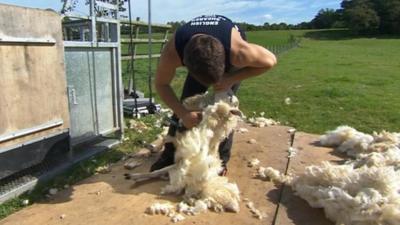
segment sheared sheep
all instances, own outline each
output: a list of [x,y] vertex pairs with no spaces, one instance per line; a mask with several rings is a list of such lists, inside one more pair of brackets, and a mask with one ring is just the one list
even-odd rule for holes
[[[168,173],[169,177],[169,184],[161,190],[161,194],[184,194],[183,197],[188,206],[184,209],[178,209],[178,212],[191,213],[196,214],[204,211],[204,208],[220,212],[227,210],[235,212],[239,212],[239,200],[240,202],[239,189],[235,183],[229,183],[227,177],[218,176],[222,168],[222,162],[219,157],[218,149],[220,142],[224,139],[235,129],[239,118],[242,114],[238,108],[239,102],[235,96],[230,96],[226,95],[226,98],[219,97],[219,101],[213,104],[214,96],[207,94],[201,95],[197,95],[184,100],[183,104],[188,110],[202,111],[202,121],[197,126],[185,131],[177,133],[175,137],[171,137],[164,139],[173,143],[176,149],[175,156],[175,164],[150,173],[140,174],[125,174],[126,178],[140,181],[160,176],[164,174]],[[181,207],[185,206],[182,202]]]
[[241,113],[238,109],[238,101],[235,96],[232,100],[220,101],[212,105],[205,106],[203,102],[211,98],[207,95],[198,95],[184,101],[185,107],[192,110],[197,110],[202,109],[203,118],[199,125],[187,131],[181,133],[177,133],[173,142],[176,147],[175,160],[176,168],[169,170],[170,184],[162,189],[162,193],[174,193],[178,194],[184,192],[184,199],[193,198],[205,200],[209,203],[209,208],[218,211],[222,211],[226,210],[238,212],[240,199],[238,186],[233,183],[229,183],[227,178],[218,175],[221,170],[221,161],[219,157],[218,149],[219,143],[231,133],[237,124],[238,117]]
[[312,207],[323,208],[327,217],[338,224],[371,225],[389,225],[400,224],[400,172],[399,167],[400,163],[399,134],[386,132],[370,135],[359,132],[353,128],[346,126],[341,126],[321,137],[319,142],[323,145],[334,146],[357,159],[347,161],[344,165],[333,165],[328,162],[323,162],[318,166],[314,165],[307,167],[303,174],[291,176],[285,175],[271,168],[259,168],[259,177],[269,177],[272,181],[289,185],[299,196],[307,201]]

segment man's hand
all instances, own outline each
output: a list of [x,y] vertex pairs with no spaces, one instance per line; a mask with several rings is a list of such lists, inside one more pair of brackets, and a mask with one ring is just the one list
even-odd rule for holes
[[202,116],[201,112],[188,112],[181,117],[183,124],[186,127],[184,128],[190,129],[197,125],[201,122],[202,118]]

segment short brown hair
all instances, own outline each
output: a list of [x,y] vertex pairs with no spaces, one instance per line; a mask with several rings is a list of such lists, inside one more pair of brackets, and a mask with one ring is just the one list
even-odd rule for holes
[[217,39],[209,35],[199,35],[191,38],[191,39],[186,45],[184,49],[184,57],[183,61],[185,65],[189,70],[189,74],[202,84],[209,85],[219,82],[224,74],[225,70],[225,50],[221,42]]

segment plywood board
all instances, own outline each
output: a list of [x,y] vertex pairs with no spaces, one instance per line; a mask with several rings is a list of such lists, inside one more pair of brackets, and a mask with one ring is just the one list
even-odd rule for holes
[[64,56],[61,26],[61,17],[56,12],[45,10],[31,9],[0,4],[0,37],[27,39],[51,39],[55,41],[55,44],[39,44],[35,43],[23,44],[19,43],[15,44],[0,42],[0,136],[9,134],[24,129],[35,127],[53,120],[63,120],[63,125],[55,128],[40,132],[20,138],[0,143],[0,149],[22,143],[34,139],[46,136],[69,128],[69,120],[67,98],[66,83],[63,58]]
[[[285,225],[333,225],[334,223],[330,221],[325,217],[322,209],[312,208],[309,206],[307,202],[294,194],[290,187],[284,187],[283,196],[281,200],[276,224]],[[319,135],[308,134],[300,132],[298,132],[295,137],[294,146],[298,151],[295,157],[291,158],[289,166],[289,173],[296,174],[303,173],[306,166],[317,165],[324,161],[329,161],[333,163],[342,163],[344,155],[337,155],[331,148],[319,147],[317,143]]]

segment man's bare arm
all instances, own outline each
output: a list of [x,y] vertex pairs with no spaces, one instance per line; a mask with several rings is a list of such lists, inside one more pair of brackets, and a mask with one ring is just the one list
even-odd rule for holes
[[232,74],[232,78],[234,78],[236,82],[255,76],[259,75],[269,70],[276,65],[277,61],[275,55],[266,49],[258,45],[252,44],[247,44],[247,46],[240,50],[239,57],[238,61],[236,63],[237,67],[243,68]]
[[265,48],[261,46],[254,44],[248,43],[242,40],[238,31],[233,30],[232,32],[233,42],[231,60],[232,65],[240,69],[235,72],[230,74],[227,78],[228,82],[235,83],[251,77],[259,75],[267,71],[277,64],[277,60],[274,54]]
[[170,84],[175,75],[176,68],[182,66],[181,61],[175,49],[174,38],[172,38],[166,45],[161,56],[159,64],[157,69],[155,81],[155,86],[157,91],[161,98],[174,112],[181,120],[182,118],[183,123],[186,128],[191,128],[198,124],[201,120],[201,115],[197,112],[191,112],[186,109],[180,102],[177,97]]
[[155,79],[155,86],[157,91],[161,98],[167,105],[167,106],[171,108],[177,116],[181,118],[187,111],[180,102],[177,97],[175,93],[172,89],[170,84],[175,75],[176,69],[177,67],[181,66],[180,59],[175,49],[174,38],[172,38],[166,45],[161,55],[158,67],[157,68]]

